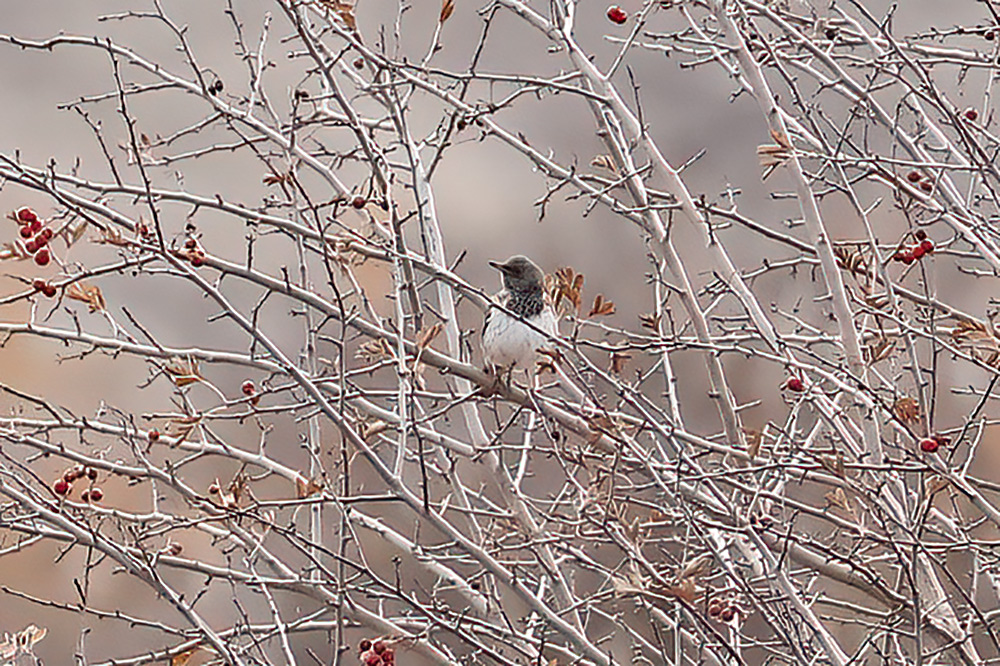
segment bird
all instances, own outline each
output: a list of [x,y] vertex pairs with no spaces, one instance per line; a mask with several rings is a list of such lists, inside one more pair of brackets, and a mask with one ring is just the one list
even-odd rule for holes
[[501,272],[502,290],[493,296],[493,302],[505,309],[489,306],[486,313],[482,339],[483,354],[487,370],[494,372],[503,371],[512,372],[515,368],[531,373],[534,368],[538,350],[552,347],[552,337],[558,335],[557,316],[545,293],[543,272],[534,262],[522,255],[515,255],[503,262],[489,261],[489,265]]

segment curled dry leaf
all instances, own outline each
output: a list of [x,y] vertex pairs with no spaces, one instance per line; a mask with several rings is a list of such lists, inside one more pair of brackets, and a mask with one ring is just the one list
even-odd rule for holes
[[32,624],[16,634],[5,633],[2,641],[0,641],[0,659],[15,659],[21,655],[27,655],[32,653],[33,646],[44,638],[47,634],[47,629]]
[[757,151],[758,159],[761,166],[766,167],[773,167],[782,165],[793,157],[794,153],[794,148],[786,135],[778,130],[771,130],[770,134],[776,144],[763,144],[757,147]]
[[433,326],[422,328],[417,337],[417,348],[421,351],[429,347],[431,343],[440,333],[443,329],[443,324],[439,323],[435,323]]
[[296,493],[298,499],[304,499],[323,491],[324,485],[321,481],[311,478],[307,480],[302,477],[296,477]]
[[215,650],[208,647],[199,645],[173,656],[170,661],[170,666],[187,666],[192,663],[192,659],[196,656],[202,653],[215,654]]
[[687,562],[677,575],[680,580],[686,580],[688,579],[695,580],[703,577],[711,571],[714,560],[713,556],[709,553],[703,553]]
[[907,424],[912,425],[919,424],[922,416],[918,401],[911,397],[903,397],[896,400],[893,406],[893,412],[899,420]]
[[640,323],[642,327],[655,331],[659,331],[659,328],[661,320],[661,316],[656,313],[639,314]]
[[584,282],[584,276],[575,272],[571,267],[558,268],[552,279],[549,292],[555,308],[558,310],[564,299],[570,303],[575,310],[579,310],[582,300],[582,290]]
[[613,159],[609,155],[603,154],[598,154],[590,162],[591,166],[612,172],[613,173],[617,173],[617,168]]
[[867,265],[866,260],[859,247],[854,245],[838,245],[833,247],[833,252],[837,260],[838,265],[852,273],[867,273]]
[[819,461],[823,466],[825,468],[837,476],[842,478],[846,478],[846,470],[844,462],[844,456],[842,452],[838,452],[834,455],[830,456],[819,456]]
[[596,296],[588,316],[602,316],[614,314],[615,310],[614,302],[605,300],[602,294],[598,293]]
[[865,361],[868,365],[872,365],[888,357],[892,352],[895,346],[895,341],[880,337],[870,343],[866,344],[862,351]]
[[339,17],[350,30],[357,32],[357,22],[355,12],[355,4],[352,2],[345,2],[341,0],[319,0],[320,4],[328,8],[338,15]]
[[450,18],[455,8],[455,4],[454,0],[443,0],[439,16],[439,23],[443,24]]
[[764,439],[764,432],[754,429],[742,428],[746,438],[747,448],[747,452],[752,461],[758,455]]
[[849,500],[843,488],[837,486],[837,488],[825,494],[826,506],[840,509],[854,517],[854,512]]
[[188,358],[182,358],[180,359],[175,359],[165,366],[164,370],[176,386],[181,388],[205,380],[201,374],[197,363],[194,359]]
[[991,324],[983,324],[978,322],[966,320],[959,320],[950,334],[953,341],[959,348],[978,360],[994,367],[1000,365],[1000,343]]
[[631,354],[620,351],[616,351],[611,354],[610,370],[613,374],[620,375],[624,369],[627,363],[631,358]]
[[81,282],[75,282],[66,287],[65,294],[67,298],[88,304],[90,313],[106,310],[106,303],[102,293],[99,287]]
[[291,181],[292,177],[291,173],[285,173],[275,174],[273,173],[265,175],[262,179],[263,184],[268,185],[268,186],[287,182]]
[[395,358],[392,349],[388,342],[383,338],[376,338],[365,342],[361,344],[355,354],[356,358],[361,360],[368,364],[373,364],[385,360]]

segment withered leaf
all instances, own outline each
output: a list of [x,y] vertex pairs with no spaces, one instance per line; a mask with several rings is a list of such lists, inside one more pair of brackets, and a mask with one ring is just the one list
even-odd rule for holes
[[266,174],[262,179],[263,184],[268,186],[290,181],[292,177],[290,173],[274,174]]
[[695,580],[704,576],[711,571],[714,560],[713,556],[709,553],[703,553],[687,562],[679,572],[678,577],[681,581],[689,579]]
[[663,591],[666,595],[672,597],[686,601],[690,603],[695,601],[697,591],[694,580],[690,578],[685,578],[675,585],[666,586]]
[[620,351],[614,351],[611,355],[610,371],[614,374],[618,375],[622,373],[627,363],[631,358],[631,354]]
[[175,359],[165,366],[164,370],[176,386],[180,387],[184,387],[204,380],[198,367],[197,361],[190,358],[184,358],[182,359]]
[[605,300],[602,294],[598,293],[595,298],[591,309],[588,316],[602,316],[614,314],[615,310],[614,302]]
[[743,430],[746,438],[747,446],[747,452],[752,461],[758,455],[764,439],[763,432],[755,429],[745,428]]
[[418,333],[417,340],[417,344],[418,350],[425,350],[440,333],[444,329],[443,324],[439,322],[429,327],[425,327]]
[[853,510],[849,500],[843,488],[837,486],[837,488],[825,494],[824,497],[828,507],[838,508],[853,516]]
[[661,319],[660,315],[656,313],[646,313],[639,315],[640,322],[642,327],[655,331],[659,331],[659,327]]
[[25,654],[31,654],[34,645],[43,639],[47,634],[47,629],[32,624],[16,634],[5,634],[3,639],[0,643],[0,658],[5,659],[14,659],[20,655]]
[[297,499],[304,499],[318,493],[322,492],[324,488],[324,484],[320,481],[311,478],[307,480],[302,477],[296,477],[296,483]]
[[919,424],[922,416],[921,410],[918,401],[911,397],[903,397],[896,400],[893,405],[893,412],[900,421],[909,424]]
[[389,426],[386,422],[378,420],[368,422],[364,423],[361,429],[361,436],[366,441],[375,436],[389,429]]
[[948,487],[950,482],[946,478],[936,474],[928,478],[925,483],[925,487],[928,494],[932,495]]
[[867,266],[865,258],[857,246],[851,245],[838,245],[833,247],[833,252],[837,260],[839,266],[853,273],[863,273],[867,272]]
[[613,173],[617,173],[617,168],[613,159],[609,155],[603,154],[598,154],[590,162],[591,166],[609,171]]
[[88,304],[90,313],[106,310],[106,303],[102,293],[99,287],[81,282],[75,282],[66,287],[65,294],[67,298]]
[[836,455],[830,456],[819,456],[819,460],[823,467],[839,477],[844,478],[846,477],[846,472],[843,453],[837,451]]
[[550,293],[554,305],[557,310],[564,299],[573,305],[574,309],[579,310],[582,300],[582,291],[584,280],[584,276],[575,272],[571,267],[564,267],[556,270],[550,289]]
[[770,135],[775,144],[763,144],[757,147],[757,151],[758,159],[761,166],[766,167],[778,166],[788,161],[794,155],[794,149],[786,134],[776,130],[771,130]]
[[355,354],[355,356],[369,364],[373,364],[383,360],[393,359],[394,355],[392,349],[388,341],[383,338],[377,338],[367,341],[361,344]]
[[439,16],[439,23],[443,24],[445,22],[450,18],[455,8],[455,4],[454,0],[443,0]]
[[880,337],[870,343],[866,344],[862,351],[866,363],[872,365],[888,357],[894,349],[895,341]]
[[997,366],[1000,361],[1000,343],[991,325],[963,319],[958,321],[955,328],[950,332],[951,338],[958,347],[978,360],[992,366]]
[[321,4],[327,7],[337,14],[349,29],[356,32],[357,30],[357,23],[355,13],[355,7],[354,3],[347,2],[340,0],[319,0]]

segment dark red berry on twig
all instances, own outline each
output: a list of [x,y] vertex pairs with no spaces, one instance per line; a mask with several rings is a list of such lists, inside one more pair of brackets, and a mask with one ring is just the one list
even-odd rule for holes
[[65,496],[70,493],[71,488],[71,484],[64,479],[58,479],[53,485],[53,492],[60,496]]
[[978,119],[978,111],[972,107],[966,109],[963,113],[964,117],[968,120],[973,122]]
[[36,213],[30,207],[22,207],[16,211],[16,216],[18,221],[25,224],[29,224],[38,220]]
[[918,171],[914,170],[908,173],[906,177],[908,181],[912,183],[916,183],[920,181],[923,175]]
[[49,250],[45,248],[40,248],[37,252],[34,257],[35,263],[39,266],[46,266],[50,261],[50,255]]
[[786,381],[785,386],[788,390],[795,392],[803,392],[805,388],[804,382],[799,378],[795,377],[791,377]]
[[937,451],[940,447],[940,443],[936,440],[931,438],[925,438],[920,440],[919,444],[920,448],[923,452],[929,453],[933,453]]
[[611,5],[607,11],[607,18],[612,22],[618,25],[624,24],[628,18],[627,12],[617,5]]

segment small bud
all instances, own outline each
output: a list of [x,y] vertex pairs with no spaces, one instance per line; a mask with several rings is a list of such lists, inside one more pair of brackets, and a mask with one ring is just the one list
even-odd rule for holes
[[220,493],[220,486],[216,483],[212,483],[209,487],[208,490],[209,494],[215,495]]
[[365,64],[364,58],[363,57],[359,57],[353,61],[353,65],[356,69],[360,69],[359,70],[363,68]]
[[720,615],[720,619],[724,622],[729,622],[733,620],[735,616],[735,610],[731,605],[722,610]]
[[44,280],[37,278],[32,281],[32,286],[35,291],[42,291],[47,284]]
[[185,242],[185,248],[189,250],[194,250],[197,246],[197,241],[192,238],[188,238]]
[[927,233],[923,229],[919,229],[914,232],[914,236],[918,241],[922,241],[927,238]]
[[203,266],[205,262],[205,255],[200,252],[196,252],[191,255],[190,260],[191,265],[196,268]]
[[933,191],[933,183],[929,180],[922,180],[919,186],[922,191],[929,193]]

